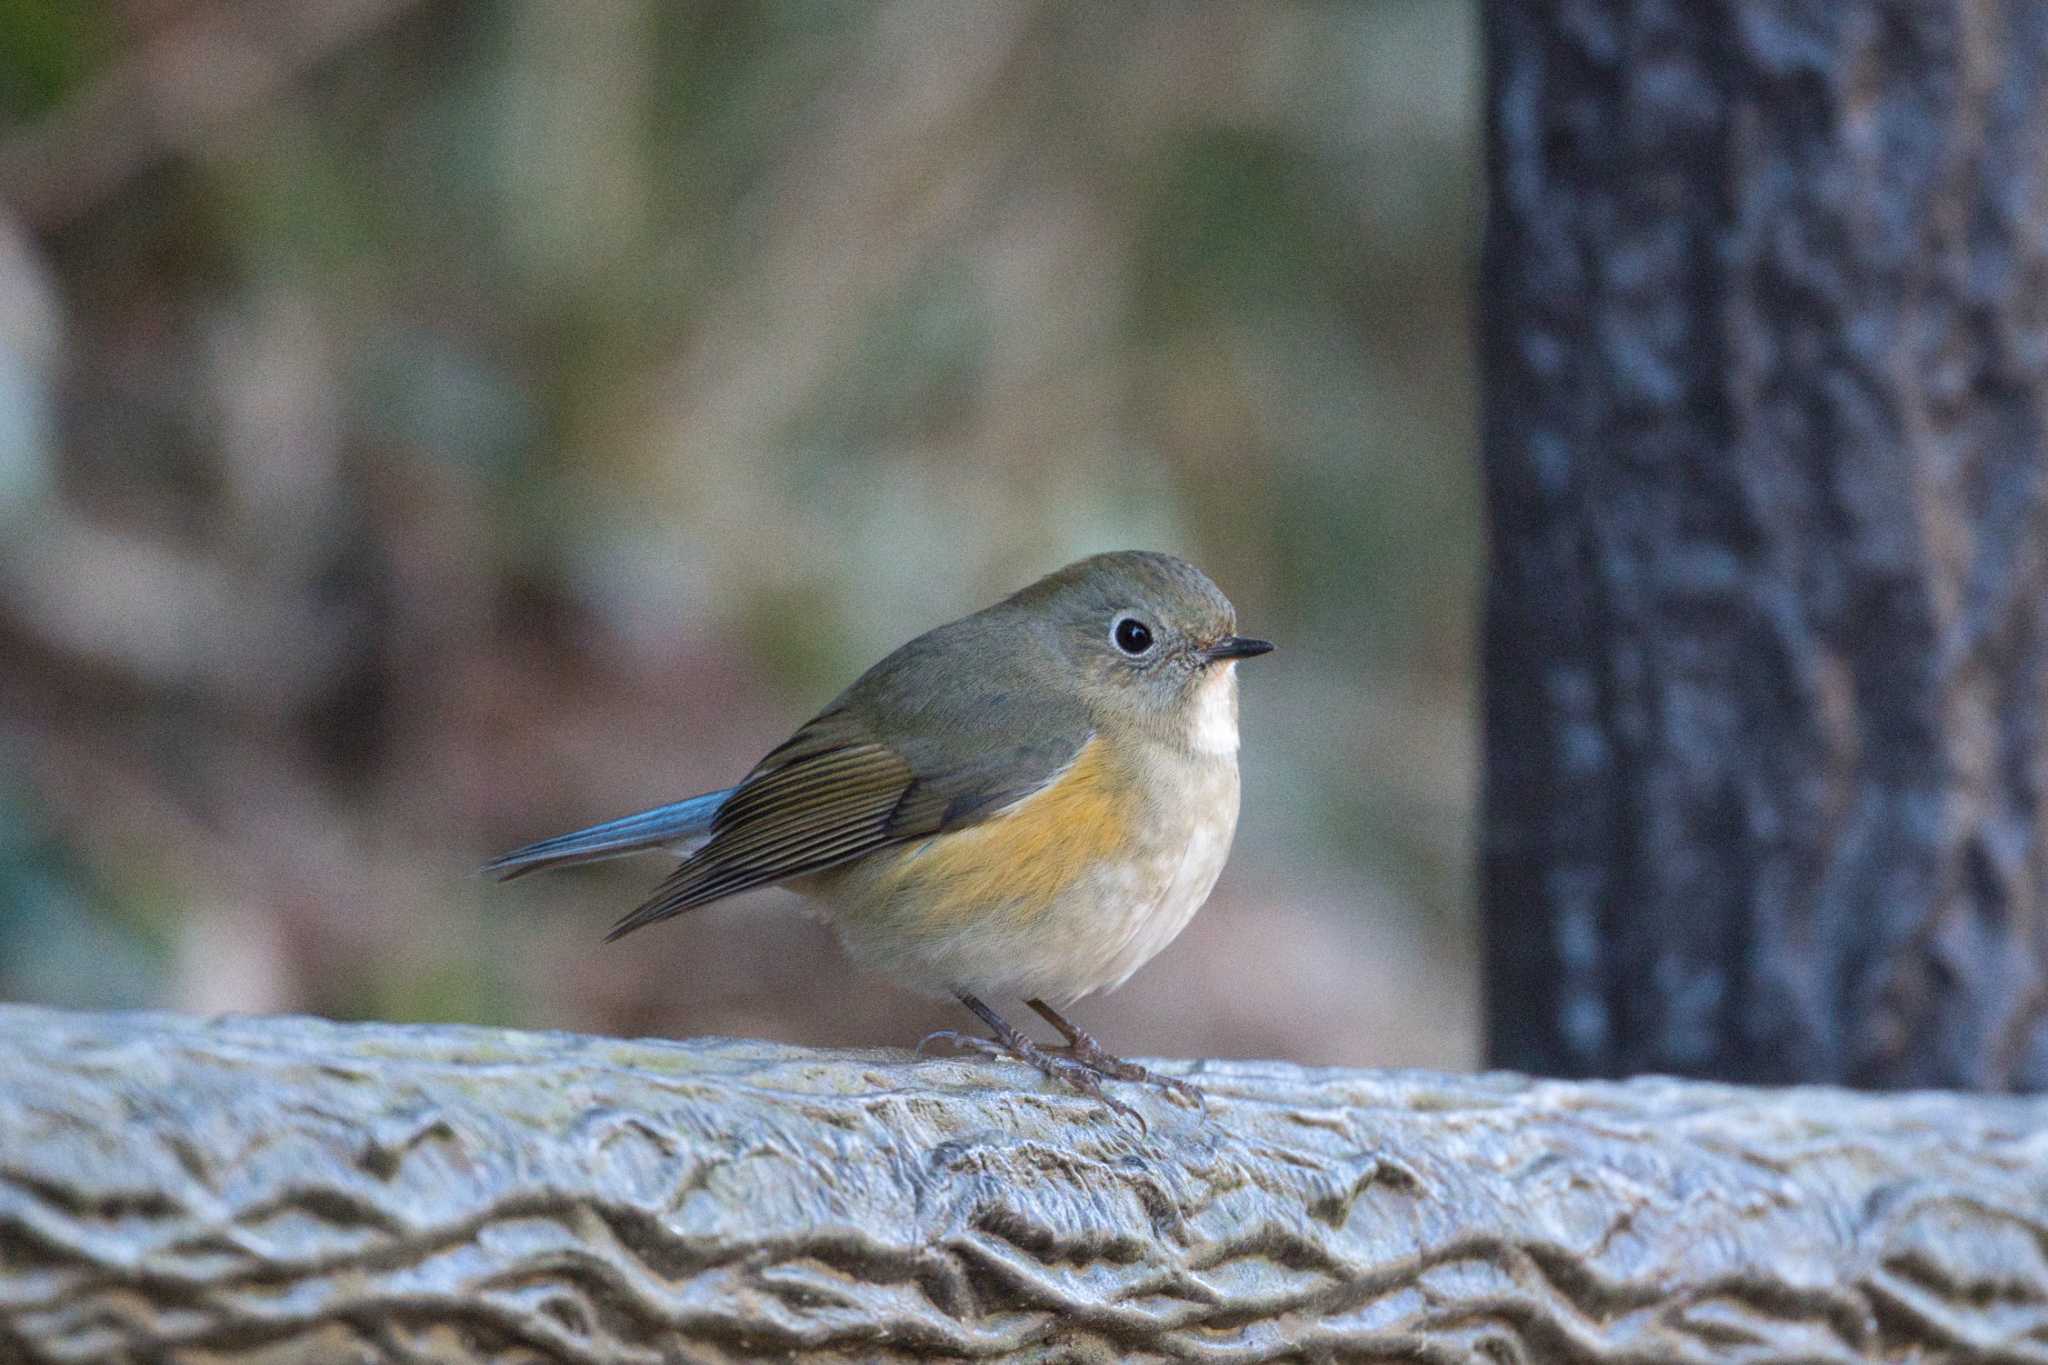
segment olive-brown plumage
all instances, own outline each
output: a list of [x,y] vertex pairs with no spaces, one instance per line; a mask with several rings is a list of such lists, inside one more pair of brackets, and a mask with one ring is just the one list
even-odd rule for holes
[[[1233,606],[1199,569],[1163,553],[1119,552],[1078,561],[986,609],[918,636],[876,664],[730,789],[527,846],[489,865],[505,875],[647,849],[679,846],[684,860],[647,901],[616,925],[612,938],[745,889],[782,883],[811,898],[855,960],[915,989],[956,995],[996,1028],[1002,1047],[1097,1095],[1099,1075],[1157,1079],[1109,1056],[1050,1007],[1119,984],[1177,934],[1208,894],[1227,854],[1238,811],[1236,661],[1272,648],[1236,635]],[[1067,1035],[1069,1047],[1049,1054],[1016,1034],[979,997],[1020,994]]]

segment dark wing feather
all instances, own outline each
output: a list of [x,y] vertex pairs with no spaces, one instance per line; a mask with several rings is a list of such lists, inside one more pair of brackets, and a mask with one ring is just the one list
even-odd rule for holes
[[1085,709],[1040,683],[1046,663],[1031,656],[1032,643],[1005,630],[1006,649],[981,657],[978,672],[987,680],[981,688],[931,688],[926,679],[952,672],[932,657],[975,643],[975,634],[1004,624],[984,613],[929,633],[882,661],[829,707],[762,760],[719,808],[707,839],[658,887],[654,895],[615,926],[609,939],[732,894],[824,870],[893,844],[968,825],[1041,787],[1072,761],[1091,733]]
[[828,868],[893,841],[891,818],[914,781],[909,763],[885,746],[868,741],[851,741],[792,755],[787,746],[744,780],[713,823],[710,839],[677,867],[650,899],[616,925],[607,940],[725,896]]

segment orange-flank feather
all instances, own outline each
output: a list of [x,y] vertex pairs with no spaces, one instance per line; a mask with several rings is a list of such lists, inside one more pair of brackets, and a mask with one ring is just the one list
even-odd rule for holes
[[[973,825],[904,846],[878,881],[890,893],[891,911],[927,933],[943,933],[997,906],[1020,920],[1036,919],[1054,907],[1075,881],[1091,868],[1117,858],[1126,846],[1125,793],[1129,780],[1108,757],[1102,740],[1091,739],[1057,778],[1004,813]],[[914,887],[921,894],[903,895]]]

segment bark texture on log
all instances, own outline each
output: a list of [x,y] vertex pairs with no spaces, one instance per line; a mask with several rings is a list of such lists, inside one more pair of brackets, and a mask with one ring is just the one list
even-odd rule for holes
[[2048,1361],[2048,1101],[1740,1089],[1659,1079],[1601,1084],[1308,1070],[1272,1063],[1199,1063],[1208,1116],[1145,1097],[1146,1134],[1012,1066],[718,1040],[670,1044],[466,1028],[0,1010],[0,1360],[85,1362],[880,1360],[927,1358],[1504,1361]]
[[1501,1066],[1564,1076],[1667,1072],[1751,1081],[2039,1090],[2048,1084],[2048,733],[2048,561],[2042,542],[2048,419],[2048,7],[2028,0],[1488,0],[1490,216],[1481,291],[1492,564],[1485,633],[1486,783],[1483,841],[1490,1055]]

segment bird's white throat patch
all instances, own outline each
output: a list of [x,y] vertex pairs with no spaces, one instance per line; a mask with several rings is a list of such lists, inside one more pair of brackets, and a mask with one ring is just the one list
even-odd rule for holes
[[1239,747],[1237,685],[1234,660],[1211,665],[1207,676],[1198,685],[1189,710],[1188,744],[1195,753],[1218,756],[1234,755]]

